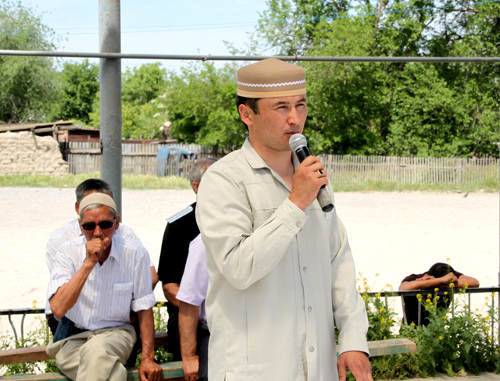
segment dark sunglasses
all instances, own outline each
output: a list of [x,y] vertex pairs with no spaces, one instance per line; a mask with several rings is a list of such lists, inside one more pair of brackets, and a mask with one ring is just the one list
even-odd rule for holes
[[102,221],[97,224],[93,222],[88,222],[81,225],[83,229],[87,231],[94,231],[97,225],[101,228],[99,229],[108,229],[112,227],[115,221],[111,221],[106,220]]

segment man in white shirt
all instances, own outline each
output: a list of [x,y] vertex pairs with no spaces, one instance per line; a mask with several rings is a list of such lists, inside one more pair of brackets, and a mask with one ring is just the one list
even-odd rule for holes
[[207,270],[205,249],[200,234],[189,244],[189,252],[177,297],[180,303],[179,312],[179,323],[180,339],[184,376],[186,381],[196,380],[203,381],[208,381],[208,346],[210,334],[208,330],[205,307],[205,302],[208,285],[208,270]]
[[[54,258],[60,246],[65,242],[70,241],[78,237],[83,236],[78,219],[78,217],[52,232],[47,243],[46,248],[45,260],[50,272],[52,271]],[[111,188],[108,183],[100,179],[91,178],[86,180],[79,184],[75,191],[76,198],[75,207],[76,214],[79,215],[79,204],[83,198],[92,193],[97,192],[104,193],[113,198],[113,194]],[[117,235],[127,238],[140,241],[134,230],[125,225],[120,223],[115,233]],[[45,311],[48,325],[54,335],[58,322],[51,313],[49,301],[47,299]],[[158,277],[156,271],[152,262],[150,264],[153,289],[158,281]]]
[[149,254],[140,242],[114,235],[119,225],[119,216],[116,212],[116,205],[111,197],[102,193],[92,193],[80,201],[80,223],[84,236],[61,245],[54,259],[47,295],[52,310],[57,319],[68,318],[74,325],[73,329],[67,332],[66,336],[50,343],[46,352],[56,359],[57,366],[69,378],[77,380],[126,380],[127,372],[124,365],[131,352],[136,340],[134,328],[130,324],[130,309],[138,313],[142,346],[142,356],[139,371],[142,380],[160,380],[161,368],[154,361],[154,321],[152,308],[155,304],[155,298],[151,286],[151,278]]
[[[300,163],[290,149],[289,140],[295,133],[302,133],[307,115],[305,72],[304,68],[275,59],[267,59],[238,69],[237,105],[241,120],[247,127],[249,136],[241,149],[231,153],[211,166],[202,179],[198,194],[197,220],[206,249],[209,283],[206,304],[210,332],[209,355],[209,377],[210,381],[281,380],[291,381],[314,380],[335,381],[345,379],[348,368],[358,380],[372,381],[366,336],[368,325],[364,303],[357,290],[354,264],[345,229],[334,210],[324,213],[316,199],[321,186],[325,186],[333,201],[333,192],[319,159],[311,155]],[[337,362],[336,328],[338,332],[339,357]]]

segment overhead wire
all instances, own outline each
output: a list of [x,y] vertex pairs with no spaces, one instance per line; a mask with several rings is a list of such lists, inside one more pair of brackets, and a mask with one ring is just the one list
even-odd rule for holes
[[[243,22],[239,23],[207,24],[179,25],[155,26],[143,26],[121,27],[121,34],[140,33],[157,33],[179,31],[203,30],[244,27],[257,24],[255,22]],[[314,21],[331,20],[351,18],[365,17],[398,13],[413,12],[451,8],[463,6],[477,5],[500,2],[500,0],[488,0],[475,2],[469,4],[463,3],[438,6],[386,11],[352,15],[340,15],[324,17],[304,18],[296,20],[277,22],[277,24],[291,23],[295,22],[302,23]],[[80,32],[54,33],[58,36],[79,35],[94,35],[99,34],[98,27],[80,27],[62,28],[50,28],[55,31],[60,30],[70,31],[75,30],[94,30],[91,32]],[[39,28],[4,28],[0,27],[0,36],[31,36],[38,33],[2,33],[1,30],[8,31],[13,30],[17,31],[40,30]],[[132,29],[143,29],[141,30],[130,30]]]

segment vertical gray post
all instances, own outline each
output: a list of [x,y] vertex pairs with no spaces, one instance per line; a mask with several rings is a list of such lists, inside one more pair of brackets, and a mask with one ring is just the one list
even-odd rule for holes
[[[118,214],[122,215],[122,149],[121,145],[122,131],[121,74],[121,59],[100,58],[100,134],[102,149],[102,155],[100,167],[101,178],[109,183],[113,191]],[[121,53],[120,20],[120,0],[99,0],[99,51],[106,53]]]

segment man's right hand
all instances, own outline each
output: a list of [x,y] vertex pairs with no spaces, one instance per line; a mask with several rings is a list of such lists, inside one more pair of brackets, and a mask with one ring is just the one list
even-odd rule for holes
[[329,183],[323,165],[317,157],[313,156],[308,156],[295,170],[292,180],[292,187],[289,199],[303,211],[316,199],[322,185],[326,186]]
[[86,257],[93,265],[97,264],[97,263],[104,252],[105,245],[111,240],[107,237],[102,240],[99,238],[95,238],[91,240],[86,242],[85,247],[86,245]]
[[138,370],[141,381],[159,381],[163,379],[162,374],[162,368],[157,364],[153,360],[144,358],[146,359],[142,359]]
[[199,369],[199,356],[195,355],[191,356],[183,356],[182,363],[183,373],[184,371],[184,377],[186,381],[195,381],[198,379]]

